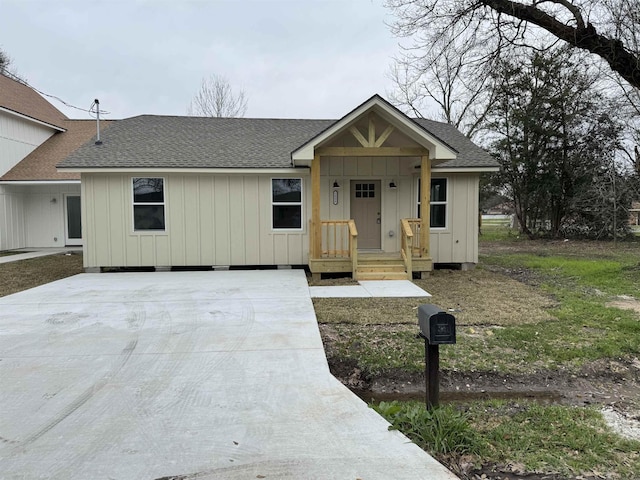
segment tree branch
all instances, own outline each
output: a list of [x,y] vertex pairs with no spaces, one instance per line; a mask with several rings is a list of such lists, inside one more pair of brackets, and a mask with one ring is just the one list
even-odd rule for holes
[[569,26],[536,7],[509,0],[478,0],[484,5],[499,13],[508,15],[536,25],[542,28],[557,37],[576,47],[584,49],[601,57],[609,64],[612,69],[618,73],[633,86],[640,89],[640,56],[627,50],[620,40],[610,38],[597,32],[594,26],[590,22],[585,26]]

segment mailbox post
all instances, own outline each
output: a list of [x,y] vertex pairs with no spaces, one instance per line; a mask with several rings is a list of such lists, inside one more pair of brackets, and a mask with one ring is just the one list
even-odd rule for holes
[[439,405],[439,344],[456,344],[455,320],[454,316],[443,311],[439,307],[429,304],[425,304],[418,307],[418,318],[420,330],[420,337],[424,339],[425,343],[425,368],[426,406],[429,410]]

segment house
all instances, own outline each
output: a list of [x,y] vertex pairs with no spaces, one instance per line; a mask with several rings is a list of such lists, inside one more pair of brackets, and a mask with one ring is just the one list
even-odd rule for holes
[[95,121],[70,120],[30,87],[0,74],[0,251],[19,248],[60,247],[67,245],[81,245],[80,206],[80,174],[57,170],[55,166],[71,152],[90,139],[96,132]]
[[424,119],[411,119],[376,94],[338,120],[208,118],[144,115],[113,122],[102,135],[100,144],[90,141],[73,151],[57,165],[62,175],[81,175],[83,262],[89,272],[108,267],[149,267],[164,268],[209,266],[307,265],[316,278],[324,273],[349,272],[356,278],[409,278],[415,273],[429,272],[435,263],[476,264],[477,256],[479,174],[497,170],[497,163],[452,126]]

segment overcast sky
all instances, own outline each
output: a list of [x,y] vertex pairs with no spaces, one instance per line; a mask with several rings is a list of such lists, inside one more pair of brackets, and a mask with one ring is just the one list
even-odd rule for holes
[[[248,96],[248,117],[305,118],[339,118],[375,93],[385,96],[394,87],[388,76],[393,56],[399,52],[398,42],[387,25],[393,18],[380,0],[0,0],[0,47],[13,59],[13,67],[34,87],[79,107],[88,108],[95,97],[100,100],[102,109],[112,113],[107,118],[124,118],[140,114],[184,115],[203,78],[212,74],[225,75],[234,87],[243,88]],[[63,107],[59,102],[52,102],[71,118],[89,118],[88,114]]]

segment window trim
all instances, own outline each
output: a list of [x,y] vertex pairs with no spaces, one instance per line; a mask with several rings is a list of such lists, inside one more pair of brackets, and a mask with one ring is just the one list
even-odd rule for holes
[[[305,224],[304,203],[304,189],[305,189],[303,177],[270,177],[270,201],[271,231],[274,232],[303,232]],[[273,196],[273,180],[300,180],[300,202],[275,202]],[[275,206],[300,206],[300,228],[282,228],[274,226],[274,216],[273,214]]]
[[[430,230],[446,231],[449,227],[449,183],[450,185],[449,177],[439,176],[430,178],[432,183],[434,179],[435,180],[445,180],[445,201],[433,201],[430,196],[430,207],[436,205],[445,205],[445,222],[444,226],[440,227],[435,227],[431,225],[432,217],[430,214]],[[416,217],[421,207],[420,188],[420,183],[421,178],[417,176],[416,181],[416,194],[417,198],[416,207]]]
[[[158,176],[143,176],[139,175],[130,177],[131,197],[132,203],[131,212],[132,216],[131,219],[132,231],[136,234],[144,234],[148,235],[155,234],[166,234],[168,229],[167,226],[167,210],[166,205],[167,201],[166,190],[166,178]],[[164,229],[136,229],[135,222],[135,207],[138,206],[163,206],[164,218]],[[162,192],[163,194],[163,202],[135,202],[135,196],[134,181],[141,178],[146,179],[161,179],[163,188]]]

